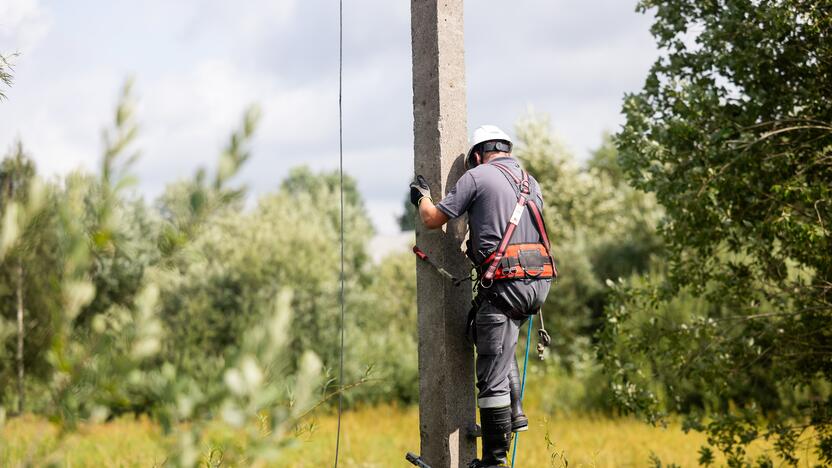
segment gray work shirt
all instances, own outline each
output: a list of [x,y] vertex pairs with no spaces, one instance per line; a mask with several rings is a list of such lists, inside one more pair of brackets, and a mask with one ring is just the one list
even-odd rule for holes
[[[477,264],[481,264],[490,253],[496,249],[502,238],[506,227],[517,203],[519,192],[517,185],[492,163],[497,162],[508,168],[518,179],[522,179],[520,164],[514,157],[507,156],[497,158],[467,171],[443,200],[435,206],[450,218],[456,218],[467,212],[469,228],[469,255]],[[503,295],[509,304],[516,308],[531,312],[543,303],[552,280],[523,279],[496,282],[491,289]],[[531,243],[540,241],[540,236],[535,226],[530,212],[527,207],[511,239],[511,243]],[[543,198],[537,181],[529,175],[530,195],[529,202],[534,202],[543,212]]]

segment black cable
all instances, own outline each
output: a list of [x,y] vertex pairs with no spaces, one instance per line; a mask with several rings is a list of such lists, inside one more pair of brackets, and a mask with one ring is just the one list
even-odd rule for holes
[[338,466],[340,443],[344,372],[344,368],[345,290],[344,246],[345,242],[344,229],[344,189],[343,166],[343,123],[342,100],[343,54],[343,0],[339,0],[339,51],[338,104],[339,126],[339,180],[340,202],[340,327],[339,379],[338,384],[341,388],[338,389],[338,416],[336,442],[336,449],[334,467]]

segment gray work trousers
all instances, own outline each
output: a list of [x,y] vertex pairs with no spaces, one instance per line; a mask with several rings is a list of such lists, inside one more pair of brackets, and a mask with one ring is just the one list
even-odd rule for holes
[[520,328],[526,319],[518,320],[511,319],[502,311],[487,301],[483,301],[478,309],[475,320],[476,332],[476,367],[478,396],[477,403],[480,408],[496,408],[505,407],[511,405],[509,380],[508,376],[515,353]]

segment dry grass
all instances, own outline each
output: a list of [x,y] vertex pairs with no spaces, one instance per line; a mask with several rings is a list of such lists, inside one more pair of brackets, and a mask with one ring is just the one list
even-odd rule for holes
[[[651,453],[657,455],[666,464],[671,462],[684,467],[697,466],[697,452],[705,437],[699,434],[684,434],[676,424],[666,429],[651,427],[636,420],[583,416],[546,417],[532,409],[528,410],[532,423],[530,430],[521,436],[516,467],[565,467],[567,462],[569,467],[648,467]],[[158,427],[144,419],[125,418],[110,423],[82,426],[78,432],[66,436],[59,441],[55,427],[42,419],[27,417],[10,420],[0,432],[0,466],[41,466],[49,464],[65,467],[94,466],[158,466],[164,464],[165,439],[161,435]],[[408,466],[403,455],[408,451],[419,452],[418,409],[380,406],[345,413],[342,424],[340,467],[364,468]],[[274,466],[304,468],[331,466],[334,460],[336,420],[335,415],[322,415],[311,421],[313,428],[303,430],[294,444]],[[235,460],[234,454],[243,442],[229,431],[216,428],[203,443],[206,454],[213,449],[225,454],[226,461]],[[751,451],[754,456],[766,448],[758,445]],[[800,466],[813,466],[805,460]]]
[[[529,414],[532,421],[530,430],[520,436],[516,467],[576,467],[649,467],[651,454],[658,456],[664,464],[674,463],[683,467],[698,466],[698,449],[706,441],[702,434],[685,434],[675,423],[666,429],[654,427],[633,419],[611,419],[603,417],[583,416],[544,417],[531,410]],[[375,407],[345,414],[342,424],[342,440],[340,466],[354,468],[376,468],[395,466],[411,466],[404,461],[406,451],[419,452],[418,408]],[[336,420],[333,416],[319,419],[317,429],[296,447],[286,453],[283,466],[310,468],[331,465],[334,457]],[[751,452],[755,456],[766,448],[758,444]],[[800,466],[815,466],[803,461]]]
[[161,465],[165,459],[159,427],[145,419],[123,418],[113,422],[80,426],[78,431],[59,438],[58,431],[54,425],[43,419],[27,416],[11,419],[0,431],[0,466],[43,466],[52,465],[66,467],[97,466],[132,467],[147,467]]

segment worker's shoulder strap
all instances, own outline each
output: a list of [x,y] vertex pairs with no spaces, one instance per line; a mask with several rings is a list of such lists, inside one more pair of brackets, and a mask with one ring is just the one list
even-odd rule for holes
[[519,187],[518,204],[524,187],[528,196],[526,202],[533,216],[533,224],[539,233],[542,243],[550,255],[550,243],[546,228],[545,221],[541,211],[536,202],[531,198],[530,194],[529,175],[525,170],[521,169],[521,175],[522,179],[517,177],[508,167],[500,163],[492,162],[491,164],[499,169],[506,177],[509,182]]
[[[507,178],[511,182],[515,185],[520,185],[522,181],[506,166],[504,164],[492,161],[489,164],[499,169]],[[525,171],[521,169],[521,176],[527,180],[528,176]]]
[[521,179],[513,174],[510,169],[501,163],[491,162],[490,164],[497,168],[505,175],[509,182],[517,185],[519,189],[518,201],[500,242],[497,248],[483,264],[489,266],[480,280],[492,281],[497,268],[504,255],[516,228],[520,221],[527,205],[532,213],[533,223],[537,229],[547,253],[551,257],[550,244],[541,212],[533,200],[529,200],[530,196],[529,175],[525,170],[521,169]]
[[534,223],[538,231],[541,238],[541,241],[545,248],[550,257],[551,255],[550,241],[547,232],[545,222],[541,212],[534,201],[533,199],[528,202],[528,206],[531,212],[533,217]]

